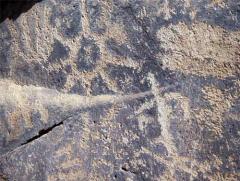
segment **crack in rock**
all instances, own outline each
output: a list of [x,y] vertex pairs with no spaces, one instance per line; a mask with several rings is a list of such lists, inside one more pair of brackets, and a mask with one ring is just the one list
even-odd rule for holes
[[31,142],[36,140],[47,134],[53,130],[55,128],[64,124],[62,123],[65,121],[62,121],[57,124],[54,124],[54,125],[46,129],[43,129],[38,132],[38,135],[35,136],[29,139],[25,142],[21,144],[21,146],[24,145],[31,143]]

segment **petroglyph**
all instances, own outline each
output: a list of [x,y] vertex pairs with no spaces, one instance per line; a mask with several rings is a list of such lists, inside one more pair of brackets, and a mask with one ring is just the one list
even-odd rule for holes
[[[147,96],[155,95],[161,92],[162,89],[157,90],[156,85],[153,91],[151,90],[135,94],[125,95],[108,95],[86,96],[82,96],[75,94],[63,93],[56,90],[42,87],[38,87],[30,85],[21,86],[16,84],[11,80],[7,80],[2,79],[0,82],[0,93],[1,91],[0,100],[0,106],[10,106],[14,109],[18,109],[20,111],[20,115],[26,115],[24,118],[25,121],[30,121],[25,125],[30,125],[31,129],[33,126],[30,116],[31,111],[38,111],[40,114],[44,123],[47,124],[48,122],[48,107],[55,107],[60,108],[64,111],[69,111],[76,109],[84,109],[92,107],[117,104],[131,101],[135,99],[143,98]],[[39,131],[39,135],[34,135],[30,138],[20,144],[25,144],[41,136]],[[14,124],[10,118],[8,124],[13,126],[13,128],[17,130],[18,120]],[[20,132],[12,138],[9,138],[10,140],[20,136],[21,134],[21,129]],[[57,126],[64,121],[62,120],[58,120]],[[42,132],[45,130],[40,131]]]
[[149,80],[151,83],[152,90],[154,95],[158,113],[158,120],[161,126],[162,135],[163,139],[167,146],[168,150],[172,156],[176,154],[175,142],[174,144],[172,136],[169,132],[170,129],[169,118],[171,111],[167,105],[166,106],[165,99],[161,96],[159,96],[158,88],[157,87],[157,83],[153,74],[149,73],[149,77],[148,75]]
[[[0,32],[0,179],[15,180],[165,180],[187,181],[192,180],[239,180],[239,132],[240,128],[239,115],[240,106],[239,97],[240,84],[239,79],[239,49],[240,35],[239,4],[238,0],[160,0],[104,0],[44,0],[31,4],[32,8],[12,19],[12,14],[6,14],[10,19],[1,16]],[[8,7],[2,12],[12,9]]]
[[109,95],[87,96],[82,96],[75,94],[60,93],[59,91],[42,87],[31,86],[22,86],[15,84],[9,80],[0,80],[0,93],[1,91],[0,100],[1,105],[5,104],[20,107],[28,106],[29,108],[36,109],[41,105],[45,107],[51,106],[55,106],[60,107],[65,109],[82,108],[91,107],[100,105],[109,104],[120,103],[125,101],[129,101],[150,95],[152,95],[152,91],[148,91],[130,95]]

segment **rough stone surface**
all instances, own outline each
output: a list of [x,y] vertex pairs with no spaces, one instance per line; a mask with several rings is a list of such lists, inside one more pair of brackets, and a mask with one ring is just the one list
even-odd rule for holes
[[43,0],[13,20],[6,19],[0,23],[0,180],[77,180],[177,180],[181,181],[224,180],[235,181],[240,180],[240,47],[240,2],[235,0],[90,0]]

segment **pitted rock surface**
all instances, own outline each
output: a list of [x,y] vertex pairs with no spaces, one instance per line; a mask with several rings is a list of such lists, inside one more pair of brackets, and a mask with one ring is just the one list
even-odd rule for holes
[[116,180],[177,180],[182,181],[197,180],[240,180],[240,43],[240,2],[235,0],[77,0],[39,0],[27,11],[12,19],[1,17],[0,30],[0,180]]

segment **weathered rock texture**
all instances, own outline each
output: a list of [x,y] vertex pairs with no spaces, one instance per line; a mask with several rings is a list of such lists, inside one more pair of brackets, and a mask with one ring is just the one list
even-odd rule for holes
[[30,180],[175,180],[230,180],[240,180],[240,90],[240,2],[236,0],[90,0],[43,0],[14,20],[6,19],[0,25],[0,179],[25,181]]

